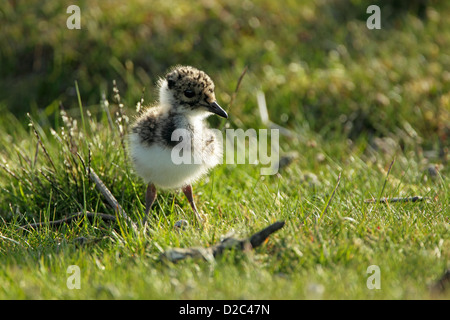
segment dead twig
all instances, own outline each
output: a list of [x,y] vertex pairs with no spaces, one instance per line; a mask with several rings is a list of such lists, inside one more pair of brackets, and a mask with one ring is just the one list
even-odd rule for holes
[[137,229],[137,225],[129,218],[124,209],[123,209],[115,198],[109,190],[95,172],[92,167],[89,167],[89,173],[90,177],[94,182],[96,186],[96,188],[100,191],[107,201],[111,207],[112,207],[135,229]]
[[225,250],[229,250],[231,249],[244,251],[253,249],[259,246],[273,233],[280,229],[285,225],[285,221],[278,221],[258,232],[246,239],[237,239],[230,237],[226,238],[217,244],[206,248],[202,247],[186,248],[177,248],[168,250],[161,255],[161,259],[169,261],[174,263],[187,258],[202,258],[208,261],[212,261],[216,257],[222,254]]
[[[412,197],[402,197],[386,198],[378,199],[379,204],[380,203],[386,203],[405,202],[417,202],[429,199],[428,197],[414,196]],[[367,199],[363,201],[366,203],[376,203],[377,201],[376,199]]]

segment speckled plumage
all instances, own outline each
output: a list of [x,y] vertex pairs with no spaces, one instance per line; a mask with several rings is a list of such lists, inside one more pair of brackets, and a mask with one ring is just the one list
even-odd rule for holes
[[[213,113],[226,118],[227,114],[216,102],[214,91],[214,83],[206,73],[195,68],[187,66],[176,66],[164,78],[159,81],[159,101],[155,106],[147,109],[137,118],[131,129],[129,137],[129,148],[132,161],[136,171],[149,185],[149,189],[157,187],[168,189],[176,189],[188,187],[220,162],[222,155],[222,140],[205,124],[205,118]],[[202,162],[175,164],[173,160],[172,150],[176,147],[184,146],[189,143],[192,148],[192,155]],[[182,137],[174,136],[174,130],[183,129],[186,134]],[[196,211],[192,201],[193,210]]]

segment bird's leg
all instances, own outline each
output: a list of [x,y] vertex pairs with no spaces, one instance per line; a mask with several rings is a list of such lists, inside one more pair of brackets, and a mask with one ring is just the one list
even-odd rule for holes
[[191,185],[187,185],[182,188],[183,193],[184,193],[188,200],[196,216],[196,217],[200,224],[204,223],[203,222],[203,218],[200,215],[196,207],[193,197],[193,192],[192,187]]
[[149,183],[147,188],[146,195],[146,205],[145,216],[149,216],[148,215],[153,204],[156,198],[156,189],[154,185],[155,184]]

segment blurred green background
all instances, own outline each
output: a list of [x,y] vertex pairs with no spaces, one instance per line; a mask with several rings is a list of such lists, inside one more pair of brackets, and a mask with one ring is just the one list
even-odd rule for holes
[[[190,1],[150,0],[28,1],[0,0],[0,219],[8,223],[0,223],[0,297],[32,299],[152,298],[159,299],[299,299],[303,298],[360,299],[432,299],[429,289],[449,267],[448,160],[450,121],[450,2],[433,0],[391,1],[360,0],[282,1],[264,0]],[[34,221],[51,221],[73,212],[96,212],[115,213],[87,175],[86,166],[94,170],[134,221],[144,212],[145,185],[135,176],[127,158],[125,133],[142,95],[147,105],[157,100],[155,84],[171,65],[192,65],[207,72],[216,83],[216,98],[229,114],[228,122],[210,116],[213,127],[258,128],[267,126],[260,119],[256,94],[263,91],[271,120],[295,133],[295,138],[281,137],[280,150],[286,164],[292,152],[292,163],[273,176],[260,176],[260,165],[220,165],[194,187],[199,209],[210,216],[206,229],[189,228],[180,234],[172,228],[178,219],[193,219],[188,202],[179,194],[159,192],[154,219],[137,233],[121,224],[75,223],[56,229],[48,227],[24,232],[17,226]],[[231,231],[244,238],[277,220],[286,220],[286,226],[254,254],[231,252],[211,264],[187,260],[173,267],[160,263],[160,253],[168,247],[209,246]],[[82,290],[66,290],[68,265],[78,265],[82,270]],[[368,265],[379,265],[382,271],[382,290],[367,290]],[[75,4],[81,8],[81,30],[69,30],[66,26],[68,6]],[[367,6],[374,4],[381,8],[381,30],[367,29]],[[421,196],[422,202],[375,204],[365,202],[370,199]],[[119,107],[112,88],[115,79],[124,108]],[[234,98],[235,89],[244,68],[249,67]],[[78,246],[79,238],[94,242]],[[103,93],[110,105],[101,104]],[[438,298],[448,298],[449,290]],[[80,107],[75,82],[82,102]]]
[[[155,82],[173,64],[188,64],[204,70],[216,81],[216,94],[220,103],[227,108],[239,77],[246,65],[249,69],[244,78],[231,114],[231,121],[239,127],[260,125],[255,95],[259,89],[265,92],[271,120],[291,129],[305,125],[325,136],[343,134],[352,139],[360,137],[390,136],[402,145],[411,143],[441,155],[448,152],[450,93],[450,5],[448,1],[367,1],[363,0],[343,1],[252,1],[248,0],[202,1],[141,0],[127,1],[26,1],[4,0],[0,8],[0,110],[11,110],[22,120],[27,112],[42,112],[49,116],[58,110],[60,101],[65,108],[77,108],[75,82],[79,85],[83,103],[94,115],[99,106],[102,92],[111,97],[113,80],[117,81],[123,101],[132,113],[145,88],[145,102],[150,103],[155,100]],[[370,30],[366,27],[367,7],[375,3],[381,7],[381,30]],[[67,6],[77,4],[81,10],[81,30],[66,28]]]

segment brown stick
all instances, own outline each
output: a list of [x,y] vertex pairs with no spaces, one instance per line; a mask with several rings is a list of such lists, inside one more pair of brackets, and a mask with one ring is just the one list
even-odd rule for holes
[[241,240],[230,237],[223,240],[217,244],[206,248],[202,247],[186,248],[176,248],[168,250],[161,255],[161,259],[175,263],[186,258],[202,258],[209,261],[222,254],[226,250],[232,249],[244,251],[250,249],[258,247],[273,233],[280,229],[285,225],[285,221],[278,221],[258,232],[246,239]]
[[102,180],[100,179],[92,168],[93,167],[89,167],[89,171],[90,177],[94,182],[96,186],[96,187],[102,194],[106,199],[109,204],[132,226],[134,230],[137,230],[137,226],[129,217],[109,190],[104,184]]
[[[391,202],[389,203],[402,202],[415,202],[422,201],[430,198],[424,197],[426,198],[419,196],[415,196],[411,197],[402,197],[386,198],[382,198],[378,200],[379,203],[386,203]],[[373,203],[377,202],[377,200],[375,199],[367,199],[363,201],[366,203]]]
[[109,205],[119,212],[125,220],[130,220],[123,208],[120,205],[112,194],[104,184],[103,182],[98,176],[92,168],[89,168],[89,173],[90,177],[94,182],[96,186],[96,188],[100,191],[107,201]]

